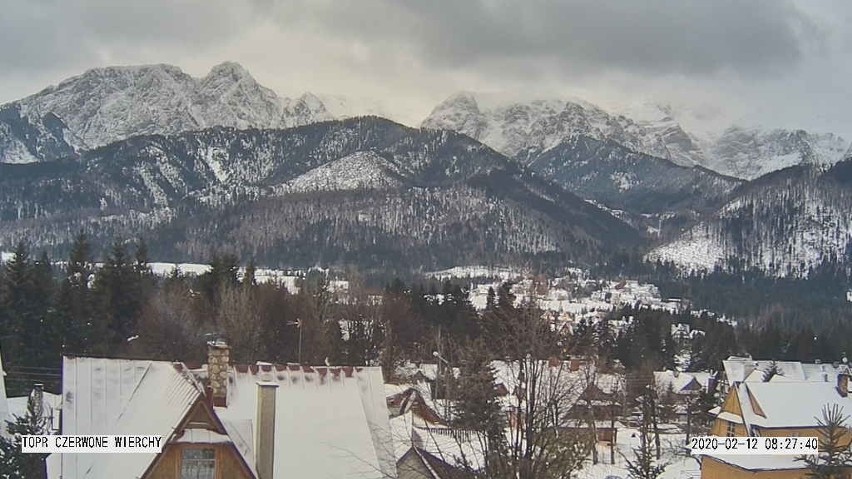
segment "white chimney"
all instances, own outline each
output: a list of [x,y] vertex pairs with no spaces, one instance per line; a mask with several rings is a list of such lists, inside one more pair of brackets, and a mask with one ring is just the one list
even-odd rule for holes
[[259,479],[272,479],[274,470],[275,432],[276,398],[278,384],[273,382],[257,382],[258,389],[257,394],[258,400],[257,407],[255,451],[256,467]]

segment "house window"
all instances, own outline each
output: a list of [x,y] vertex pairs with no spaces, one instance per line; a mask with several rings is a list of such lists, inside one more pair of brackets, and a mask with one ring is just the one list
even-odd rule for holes
[[726,436],[729,437],[735,437],[736,434],[735,425],[733,422],[726,422]]
[[215,450],[211,448],[188,448],[182,450],[181,479],[214,479],[216,466],[215,454]]

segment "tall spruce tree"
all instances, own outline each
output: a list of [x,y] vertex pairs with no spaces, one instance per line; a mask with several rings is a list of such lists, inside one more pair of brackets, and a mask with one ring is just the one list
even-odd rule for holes
[[847,426],[848,416],[844,415],[843,408],[836,404],[823,407],[821,418],[817,418],[818,426],[819,454],[812,456],[802,456],[796,459],[803,463],[808,470],[808,476],[817,479],[841,479],[847,477],[852,464],[852,452],[849,447],[849,443],[846,437],[848,431]]
[[91,352],[95,343],[102,338],[97,337],[94,333],[93,323],[94,305],[90,282],[93,272],[93,266],[91,256],[91,246],[85,234],[81,232],[75,237],[59,289],[54,314],[58,317],[50,323],[55,325],[58,330],[55,334],[55,341],[59,343],[63,353],[74,354],[86,354]]
[[99,335],[103,335],[105,341],[98,345],[102,353],[111,353],[122,347],[128,338],[136,333],[136,324],[141,307],[141,283],[137,268],[136,261],[132,260],[128,253],[126,245],[121,241],[115,241],[103,266],[96,274],[95,288],[98,300],[98,317],[95,328]]
[[27,245],[23,242],[19,242],[16,247],[12,258],[5,267],[0,302],[4,311],[4,322],[2,330],[3,344],[14,364],[26,366],[37,365],[40,358],[36,348],[39,344],[44,305],[37,289],[33,265]]
[[454,425],[460,429],[474,432],[480,435],[485,450],[496,450],[498,442],[503,439],[503,432],[505,425],[505,417],[496,393],[495,384],[495,372],[490,363],[488,349],[480,339],[471,342],[465,347],[461,348],[460,372],[454,407]]

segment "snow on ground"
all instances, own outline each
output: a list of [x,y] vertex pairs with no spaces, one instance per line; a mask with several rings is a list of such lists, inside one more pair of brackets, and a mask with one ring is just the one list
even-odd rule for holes
[[690,270],[710,270],[724,260],[724,249],[721,244],[704,235],[693,233],[657,248],[647,255],[647,260],[652,261],[660,260],[673,262]]
[[347,156],[315,168],[275,188],[277,194],[315,191],[377,189],[384,189],[397,187],[401,185],[400,180],[395,176],[398,172],[397,168],[385,159],[372,152],[357,152]]
[[[614,464],[610,463],[610,449],[607,443],[599,443],[597,447],[600,463],[593,466],[590,461],[575,475],[579,479],[599,479],[616,478],[623,479],[628,477],[625,458],[634,460],[633,448],[639,448],[639,431],[634,428],[618,429],[616,445],[616,456]],[[700,468],[695,459],[675,453],[675,448],[685,444],[685,434],[663,434],[661,438],[663,453],[662,462],[669,464],[659,479],[691,479],[700,477]]]
[[[291,271],[263,268],[257,268],[255,271],[255,278],[258,283],[273,283],[283,285],[290,293],[297,293],[299,289],[297,285],[299,280],[304,277],[305,272],[296,270]],[[154,262],[149,264],[154,274],[161,276],[167,276],[173,273],[177,269],[181,274],[185,274],[191,276],[197,276],[205,273],[210,270],[210,264]],[[337,280],[329,280],[329,289],[334,292],[343,292],[348,291],[349,285],[349,281]],[[245,273],[245,268],[241,267],[238,272],[238,278],[242,279]]]
[[505,267],[489,266],[459,266],[439,271],[429,272],[424,275],[441,280],[456,278],[475,278],[479,277],[492,278],[498,278],[503,281],[507,281],[523,277],[524,273],[514,269]]

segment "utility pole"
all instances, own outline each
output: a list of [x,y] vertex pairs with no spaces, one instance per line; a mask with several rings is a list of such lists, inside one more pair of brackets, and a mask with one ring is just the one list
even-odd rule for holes
[[296,321],[291,321],[286,324],[297,327],[299,332],[298,347],[298,362],[301,366],[302,362],[302,320],[299,318],[297,318]]
[[[447,421],[449,421],[449,378],[445,377],[443,381],[444,381],[444,416]],[[445,374],[452,374],[452,369],[449,362],[444,358],[441,355],[438,351],[434,351],[432,355],[444,363],[446,369]]]

